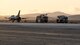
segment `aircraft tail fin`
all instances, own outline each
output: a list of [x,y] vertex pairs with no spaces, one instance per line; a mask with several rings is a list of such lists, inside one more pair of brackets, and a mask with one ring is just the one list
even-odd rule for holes
[[17,17],[20,17],[20,9],[17,15]]

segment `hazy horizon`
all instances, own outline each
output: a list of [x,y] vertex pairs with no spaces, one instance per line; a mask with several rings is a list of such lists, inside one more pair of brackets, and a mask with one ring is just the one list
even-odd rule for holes
[[80,5],[79,7],[80,3],[80,0],[0,0],[0,15],[5,15],[3,16],[8,15],[12,15],[13,13],[13,15],[17,14],[18,10],[21,10],[21,14],[25,14],[38,13],[45,13],[59,11],[64,12],[70,14],[80,14]]

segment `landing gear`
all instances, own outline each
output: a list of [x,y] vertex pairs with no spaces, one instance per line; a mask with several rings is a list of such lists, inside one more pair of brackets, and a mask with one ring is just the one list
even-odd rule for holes
[[19,22],[21,21],[21,17],[19,17],[16,19],[18,23]]

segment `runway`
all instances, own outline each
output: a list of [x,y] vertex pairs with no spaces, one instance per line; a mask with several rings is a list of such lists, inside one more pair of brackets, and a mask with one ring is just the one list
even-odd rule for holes
[[80,24],[64,24],[50,23],[0,23],[0,45],[80,45]]

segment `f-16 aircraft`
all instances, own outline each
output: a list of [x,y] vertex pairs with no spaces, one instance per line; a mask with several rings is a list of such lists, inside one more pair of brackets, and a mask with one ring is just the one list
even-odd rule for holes
[[15,15],[11,15],[8,19],[10,19],[8,20],[14,22],[15,21],[20,22],[22,20],[20,19],[25,19],[27,18],[21,18],[20,15],[20,9],[18,13],[15,17]]
[[14,22],[16,20],[18,22],[22,21],[21,20],[20,13],[20,9],[18,13],[15,17],[15,15],[11,15],[9,18],[9,22],[10,21]]

